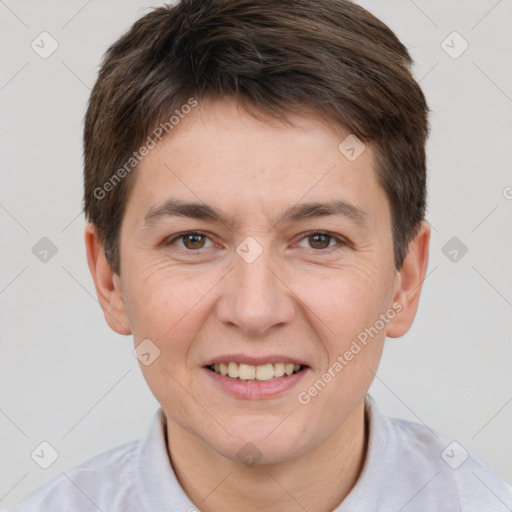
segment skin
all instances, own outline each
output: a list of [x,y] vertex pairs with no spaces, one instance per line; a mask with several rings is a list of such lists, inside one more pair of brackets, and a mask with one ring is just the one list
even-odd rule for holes
[[[161,352],[150,366],[141,365],[144,376],[166,415],[170,458],[182,487],[201,511],[315,510],[328,512],[340,504],[356,482],[365,461],[368,432],[365,427],[364,398],[378,368],[385,338],[405,335],[414,320],[427,267],[430,229],[423,223],[399,272],[394,266],[390,205],[375,176],[373,150],[371,145],[352,163],[337,148],[349,132],[312,115],[289,115],[294,126],[254,118],[228,100],[200,104],[181,123],[171,138],[164,140],[141,161],[126,208],[120,233],[121,276],[112,273],[92,225],[86,226],[85,237],[89,265],[107,324],[119,334],[132,334],[136,345],[149,337]],[[239,399],[228,394],[210,381],[203,366],[214,357],[232,353],[260,356],[286,354],[304,361],[310,368],[296,387],[268,399]],[[298,402],[297,393],[309,389],[349,348],[353,340],[396,302],[402,309],[306,406]],[[143,224],[147,211],[172,197],[213,205],[238,222],[235,226],[184,217],[161,218],[149,227]],[[364,226],[344,216],[328,216],[276,224],[280,212],[296,203],[342,199],[367,213]],[[263,253],[250,265],[236,253],[236,247],[249,235],[262,247]],[[254,466],[245,465],[236,454],[248,443],[256,446],[261,457]],[[182,238],[169,243],[171,236],[196,229],[207,234],[193,244]],[[310,232],[326,231],[348,242],[338,245],[337,239],[312,239]]]

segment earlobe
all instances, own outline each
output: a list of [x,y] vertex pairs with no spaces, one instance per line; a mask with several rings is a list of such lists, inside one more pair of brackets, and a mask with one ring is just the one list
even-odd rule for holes
[[118,276],[114,273],[107,260],[103,249],[98,238],[95,227],[92,223],[88,223],[85,228],[85,241],[88,264],[94,283],[99,303],[103,310],[105,319],[110,328],[116,332],[123,335],[127,335],[131,334],[121,284]]
[[402,336],[410,329],[415,317],[419,303],[420,296],[428,265],[429,255],[430,227],[426,221],[423,221],[417,234],[414,239],[410,242],[407,254],[401,269],[395,283],[395,292],[393,303],[400,303],[401,310],[388,325],[386,336],[395,338]]

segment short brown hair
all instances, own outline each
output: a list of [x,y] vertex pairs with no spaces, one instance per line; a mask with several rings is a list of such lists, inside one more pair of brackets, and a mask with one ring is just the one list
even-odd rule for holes
[[254,116],[254,109],[285,121],[287,112],[317,112],[330,121],[345,127],[365,143],[373,143],[377,178],[387,196],[391,206],[395,266],[401,269],[410,241],[414,238],[425,215],[426,199],[426,165],[425,146],[428,135],[428,108],[423,92],[411,74],[411,58],[406,48],[387,26],[361,7],[345,0],[183,0],[175,5],[159,7],[142,17],[106,52],[86,113],[84,132],[84,209],[87,220],[95,225],[107,258],[114,272],[120,274],[119,234],[125,206],[140,155],[136,151],[150,136],[158,125],[162,126],[186,104],[214,98],[233,98]]

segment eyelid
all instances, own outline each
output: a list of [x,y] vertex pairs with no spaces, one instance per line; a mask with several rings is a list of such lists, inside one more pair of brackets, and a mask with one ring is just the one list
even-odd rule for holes
[[[318,249],[308,248],[316,253],[326,253],[345,247],[351,247],[351,243],[345,238],[328,231],[318,230],[312,230],[299,234],[300,237],[297,243],[298,243],[307,238],[314,235],[322,235],[327,236],[335,240],[338,243],[333,246],[322,249]],[[216,244],[208,233],[200,230],[190,230],[173,235],[164,240],[163,245],[167,246],[175,243],[175,241],[181,239],[187,235],[195,234],[203,236],[209,240],[212,244]],[[193,249],[188,249],[185,247],[176,246],[182,250],[191,253],[195,252],[199,253],[202,250],[210,248],[211,246],[205,248]]]
[[336,245],[322,249],[309,249],[317,253],[327,253],[332,251],[330,250],[336,250],[345,247],[350,247],[351,243],[345,238],[341,236],[328,231],[316,230],[311,230],[300,235],[299,242],[306,238],[317,234],[327,236],[336,241],[337,243]]
[[[181,232],[166,238],[161,245],[166,246],[175,244],[176,240],[181,239],[187,235],[191,235],[192,234],[204,236],[207,239],[213,244],[214,243],[209,234],[205,232],[198,230],[191,230],[189,231]],[[190,253],[195,252],[200,252],[203,248],[194,250],[192,249],[188,249],[185,247],[178,247],[178,248]]]

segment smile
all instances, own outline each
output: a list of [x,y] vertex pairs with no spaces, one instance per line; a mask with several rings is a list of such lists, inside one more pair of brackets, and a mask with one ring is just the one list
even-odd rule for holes
[[213,364],[208,366],[209,369],[217,374],[228,377],[232,379],[246,381],[268,381],[273,379],[292,375],[301,371],[304,367],[298,364],[279,362],[260,365],[255,365],[233,362],[226,362]]

